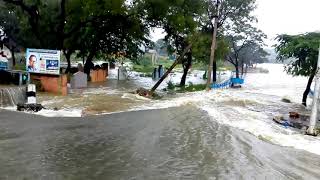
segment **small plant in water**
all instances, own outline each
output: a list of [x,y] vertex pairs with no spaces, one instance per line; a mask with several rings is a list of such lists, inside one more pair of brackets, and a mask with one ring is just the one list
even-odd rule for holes
[[174,90],[175,88],[175,86],[173,82],[172,81],[168,81],[170,82],[167,82],[167,86],[168,90]]

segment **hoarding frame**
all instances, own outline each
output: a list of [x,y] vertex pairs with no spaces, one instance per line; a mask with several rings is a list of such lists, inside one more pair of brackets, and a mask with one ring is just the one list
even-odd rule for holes
[[36,49],[28,48],[26,51],[26,70],[28,73],[43,74],[56,75],[60,75],[61,57],[61,51],[57,50],[40,49]]

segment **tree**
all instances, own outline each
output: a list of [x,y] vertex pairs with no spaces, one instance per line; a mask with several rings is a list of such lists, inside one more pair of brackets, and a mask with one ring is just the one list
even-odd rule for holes
[[[246,71],[248,66],[251,67],[255,64],[264,63],[268,61],[267,57],[269,54],[262,48],[260,44],[253,43],[243,48],[243,49],[239,54],[239,58],[241,70],[241,75],[243,75]],[[246,66],[246,70],[245,68]]]
[[[180,54],[189,46],[190,42],[190,38],[196,34],[198,29],[200,25],[200,21],[197,20],[203,12],[203,5],[204,5],[202,1],[188,0],[183,1],[179,1],[175,4],[171,4],[167,15],[164,19],[163,23],[164,29],[167,34],[165,38],[166,42],[169,44],[171,51]],[[187,74],[190,69],[192,65],[192,47],[190,51],[189,51],[182,57],[181,62],[183,69],[183,74],[180,83],[180,87],[184,87],[186,82]]]
[[156,50],[158,54],[164,56],[168,56],[168,52],[167,48],[168,46],[164,39],[160,39],[156,41],[154,45],[154,49]]
[[305,90],[303,94],[302,103],[305,107],[307,104],[307,97],[310,91],[311,85],[317,70],[318,49],[320,42],[320,33],[316,32],[311,33],[296,35],[278,35],[277,39],[279,43],[276,47],[276,50],[278,54],[277,58],[280,62],[288,59],[293,58],[289,63],[285,65],[286,72],[295,76],[309,76],[308,82]]
[[[198,39],[194,44],[192,50],[193,56],[196,62],[199,62],[208,65],[211,51],[210,50],[208,47],[210,47],[212,38],[211,36],[212,35],[207,32],[201,32],[201,33],[198,38]],[[229,45],[225,38],[226,37],[224,37],[220,35],[217,39],[217,47],[215,51],[215,58],[217,62],[222,61],[224,61],[225,56],[229,53],[230,50]]]
[[2,33],[0,33],[0,49],[3,48],[3,44],[4,45],[11,51],[12,57],[12,66],[15,67],[16,61],[15,57],[15,53],[18,49],[17,48],[17,44],[20,39],[21,42],[21,37],[19,28],[18,24],[18,20],[15,16],[14,12],[9,9],[4,8],[4,4],[0,4],[0,9],[2,9],[0,13],[0,24]]
[[[78,41],[74,41],[66,45],[65,42],[75,34],[83,27],[87,25],[87,19],[83,18],[84,14],[82,8],[78,8],[75,4],[81,4],[77,0],[73,0],[65,1],[67,0],[52,1],[48,0],[38,1],[9,0],[4,0],[7,6],[16,17],[19,23],[17,24],[22,35],[22,41],[18,42],[25,47],[33,48],[54,49],[64,50],[63,51],[68,63],[67,71],[71,65],[70,58]],[[79,9],[72,9],[77,8]]]
[[[181,79],[180,85],[183,86],[185,85],[187,74],[191,66],[192,60],[192,56],[191,45],[194,41],[196,35],[200,25],[200,16],[204,13],[204,9],[205,5],[203,0],[165,0],[161,1],[147,0],[136,0],[132,3],[139,5],[139,11],[141,15],[145,22],[149,24],[149,27],[156,27],[164,29],[166,33],[165,41],[169,45],[168,49],[172,52],[182,55],[178,58],[179,62],[175,62],[174,65],[179,63],[183,64],[183,75]],[[164,78],[161,78],[152,90],[156,89],[158,84],[162,82]],[[184,50],[189,49],[188,52]]]
[[37,1],[11,0],[4,0],[5,4],[15,15],[18,19],[18,26],[22,33],[23,40],[21,43],[26,47],[52,49],[58,49],[63,51],[68,63],[68,69],[71,65],[70,57],[78,49],[82,57],[86,57],[87,61],[91,61],[96,57],[101,57],[107,54],[122,52],[128,57],[132,58],[142,51],[138,48],[141,44],[145,45],[149,42],[147,38],[149,30],[145,27],[135,11],[131,11],[131,6],[127,4],[125,0],[103,0],[99,1],[91,0],[86,1],[78,0],[65,0],[53,1],[49,0]]
[[251,46],[258,46],[260,49],[263,45],[263,41],[266,36],[261,30],[259,30],[251,25],[250,23],[245,23],[247,24],[239,24],[233,25],[233,28],[230,28],[226,33],[226,37],[229,43],[230,49],[231,49],[230,53],[226,56],[226,60],[230,62],[230,63],[234,65],[236,72],[236,77],[239,78],[240,76],[240,67],[243,67],[244,63],[244,60],[241,60],[241,54],[244,54],[245,50],[249,50]]
[[[210,0],[206,0],[206,4],[208,4],[207,13],[203,15],[204,25],[203,30],[208,31],[212,35],[214,31],[214,26],[213,19],[217,19],[217,31],[223,32],[233,26],[238,24],[242,24],[254,22],[257,19],[251,14],[256,7],[255,0],[214,0],[216,1]],[[216,74],[217,68],[216,61],[213,61],[213,70],[212,79],[214,83],[216,80]],[[211,36],[212,42],[215,37]],[[215,52],[211,51],[211,55]],[[212,59],[215,56],[211,56]]]
[[94,57],[105,57],[113,54],[117,55],[120,54],[125,57],[131,59],[136,59],[140,53],[144,53],[139,46],[149,47],[150,41],[146,37],[149,33],[147,26],[145,26],[135,13],[135,7],[129,8],[125,5],[125,0],[114,4],[106,0],[104,4],[98,3],[94,5],[90,5],[89,9],[95,9],[96,14],[94,19],[90,22],[90,26],[82,29],[78,38],[82,42],[79,47],[80,56],[86,57],[86,62],[92,61]]

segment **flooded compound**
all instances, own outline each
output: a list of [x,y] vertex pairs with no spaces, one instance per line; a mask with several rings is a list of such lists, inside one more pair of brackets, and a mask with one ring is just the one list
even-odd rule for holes
[[[208,92],[198,92],[165,96],[160,100],[151,100],[135,96],[125,89],[133,90],[146,81],[153,81],[137,77],[136,81],[132,80],[125,85],[113,80],[107,83],[120,83],[116,86],[109,86],[101,85],[79,92],[74,92],[65,99],[58,97],[49,98],[41,97],[44,104],[61,107],[58,112],[47,110],[34,114],[19,113],[5,110],[0,111],[0,179],[185,179],[320,179],[320,137],[305,136],[301,131],[281,126],[272,121],[273,117],[280,114],[286,114],[292,110],[306,115],[310,111],[299,104],[306,82],[306,78],[286,76],[281,65],[266,64],[262,66],[269,70],[269,74],[263,74],[255,73],[246,75],[246,83],[242,89],[225,89]],[[92,114],[83,115],[84,108],[98,107]],[[291,103],[282,102],[283,98],[290,99]]]

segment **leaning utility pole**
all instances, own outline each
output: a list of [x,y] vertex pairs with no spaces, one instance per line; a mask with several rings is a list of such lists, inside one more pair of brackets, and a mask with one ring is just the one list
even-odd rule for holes
[[184,50],[182,53],[172,65],[166,72],[158,81],[152,88],[150,91],[150,95],[151,93],[152,95],[159,86],[171,72],[175,67],[177,65],[181,62],[188,51],[190,51],[191,47],[192,47],[192,43],[190,43]]
[[306,133],[309,135],[316,135],[315,128],[318,117],[318,112],[319,100],[320,82],[320,71],[319,73],[320,65],[320,46],[319,49],[318,61],[316,73],[315,80],[315,85],[313,101],[312,111],[310,119],[310,123],[309,128],[308,128]]
[[211,88],[210,86],[212,82],[212,74],[213,64],[215,60],[214,58],[215,58],[216,41],[217,33],[218,20],[219,12],[219,8],[220,0],[216,0],[216,9],[217,13],[214,18],[214,22],[213,33],[211,49],[210,60],[209,67],[208,65],[207,82],[206,89],[208,92]]

